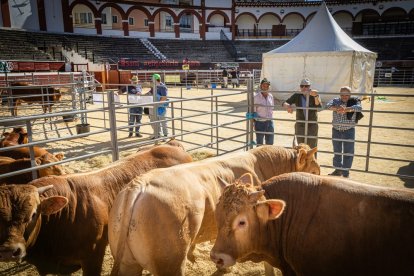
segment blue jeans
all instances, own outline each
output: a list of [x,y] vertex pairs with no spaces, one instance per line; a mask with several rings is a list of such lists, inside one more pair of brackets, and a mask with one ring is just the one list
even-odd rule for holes
[[[135,128],[135,134],[138,134],[140,129],[141,122],[143,109],[142,107],[132,107],[134,108],[129,108],[129,118],[128,125],[133,126],[131,125],[136,125]],[[129,129],[129,133],[132,134],[133,132],[133,128],[135,127],[130,127]]]
[[[256,141],[258,146],[263,145],[263,140],[265,139],[267,145],[273,145],[274,141],[274,125],[272,120],[267,120],[269,121],[255,121]],[[259,132],[269,132],[265,134],[263,133],[257,133]]]
[[[333,141],[332,139],[334,153],[339,153],[354,154],[354,149],[355,131],[355,127],[348,130],[342,131],[337,130],[334,128],[332,128],[332,135]],[[351,168],[353,160],[353,156],[348,156],[344,155],[334,154],[333,162],[333,166],[338,169],[342,171],[343,176],[349,176],[349,169]],[[333,139],[342,139],[353,140],[349,142],[340,141],[336,141]]]

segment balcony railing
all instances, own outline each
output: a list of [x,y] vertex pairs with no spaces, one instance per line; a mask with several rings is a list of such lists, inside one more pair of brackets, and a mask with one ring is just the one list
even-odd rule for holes
[[414,34],[414,21],[409,21],[407,22],[395,22],[373,23],[364,23],[362,26],[362,34],[365,35],[376,35],[374,36],[383,35],[403,35]]
[[269,38],[290,37],[288,38],[293,37],[300,33],[301,30],[302,32],[302,29],[287,29],[281,34],[275,35],[272,31],[272,29],[238,29],[236,35],[237,38]]

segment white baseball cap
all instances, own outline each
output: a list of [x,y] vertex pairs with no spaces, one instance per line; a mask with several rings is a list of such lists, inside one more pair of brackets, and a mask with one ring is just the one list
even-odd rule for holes
[[311,81],[307,78],[303,78],[305,79],[302,79],[300,85],[311,85]]

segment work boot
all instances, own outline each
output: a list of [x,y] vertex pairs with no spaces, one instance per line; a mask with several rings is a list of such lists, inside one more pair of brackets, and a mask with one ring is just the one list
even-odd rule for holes
[[342,172],[339,170],[336,169],[331,173],[327,175],[334,176],[342,176]]

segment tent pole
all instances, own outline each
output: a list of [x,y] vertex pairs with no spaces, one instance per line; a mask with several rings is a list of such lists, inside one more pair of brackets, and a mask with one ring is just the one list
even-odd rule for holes
[[[354,69],[355,59],[356,51],[353,51],[352,59],[351,68],[350,80],[349,87],[351,87],[351,90],[353,90],[353,83],[354,73]],[[355,91],[353,92],[358,92],[358,93],[361,91]]]

